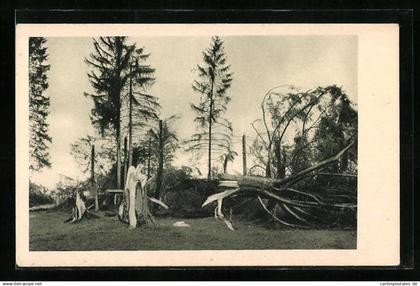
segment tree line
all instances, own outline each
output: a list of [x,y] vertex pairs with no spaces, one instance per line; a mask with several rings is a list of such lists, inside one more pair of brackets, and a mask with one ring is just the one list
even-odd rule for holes
[[[89,118],[98,132],[98,136],[85,136],[72,144],[72,154],[86,173],[94,163],[94,172],[105,181],[115,177],[115,186],[121,189],[127,167],[140,163],[145,165],[149,177],[157,174],[157,194],[162,183],[163,169],[171,164],[175,151],[183,145],[186,152],[204,154],[207,159],[207,178],[212,179],[217,171],[212,164],[217,157],[221,160],[224,173],[228,163],[238,155],[232,144],[233,129],[231,121],[225,116],[230,101],[229,90],[234,80],[222,39],[214,36],[208,48],[202,51],[202,63],[197,65],[197,79],[192,82],[192,90],[200,98],[190,106],[196,115],[194,121],[198,128],[189,139],[178,139],[174,126],[179,115],[161,118],[159,99],[148,92],[156,81],[155,69],[148,64],[149,53],[143,47],[139,48],[136,43],[129,43],[127,37],[101,37],[93,39],[93,52],[84,59],[90,70],[87,76],[94,92],[83,94],[94,102]],[[342,87],[332,85],[303,91],[293,86],[281,86],[270,89],[261,100],[261,117],[252,122],[251,126],[256,134],[248,151],[251,165],[245,170],[247,174],[279,179],[307,168],[312,163],[335,154],[345,146],[349,139],[357,135],[357,111]],[[51,166],[47,145],[51,142],[46,121],[48,114],[49,99],[43,95],[48,86],[47,77],[48,72],[46,38],[29,38],[30,120],[30,139],[31,171]],[[330,173],[356,172],[357,168],[357,144],[337,162],[327,167]],[[91,160],[90,151],[94,144],[96,148],[96,157]]]
[[[107,149],[108,166],[114,167],[117,188],[121,188],[124,171],[129,166],[141,163],[145,165],[149,176],[156,173],[156,193],[158,193],[161,185],[164,166],[170,164],[179,145],[180,141],[173,127],[174,122],[180,115],[173,115],[167,118],[161,118],[159,99],[149,93],[149,89],[155,83],[154,68],[147,64],[147,60],[150,54],[146,53],[144,48],[137,48],[135,44],[127,44],[127,37],[100,37],[93,41],[94,51],[84,60],[91,69],[88,76],[95,93],[84,93],[95,102],[91,112],[91,121],[101,135],[96,138],[82,138],[72,145],[72,152],[81,164],[87,169],[90,163],[88,154],[89,146],[101,141],[105,138],[113,138],[115,149],[114,153]],[[208,154],[208,178],[212,179],[212,155],[219,153],[225,156],[225,168],[228,160],[232,160],[232,145],[231,141],[232,125],[230,121],[222,116],[231,98],[227,95],[232,79],[232,74],[226,58],[222,40],[218,37],[213,37],[210,46],[203,51],[203,64],[197,65],[198,73],[198,79],[193,82],[191,89],[200,96],[198,103],[191,103],[191,107],[197,114],[194,120],[197,125],[197,132],[192,135],[190,139],[182,140],[186,147],[185,150]],[[100,161],[99,166],[105,166]],[[101,160],[103,156],[96,156]],[[116,162],[115,167],[111,162]]]

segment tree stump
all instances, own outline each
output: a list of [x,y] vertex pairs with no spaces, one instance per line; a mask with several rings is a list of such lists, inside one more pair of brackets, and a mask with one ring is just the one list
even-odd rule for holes
[[65,222],[65,223],[69,222],[73,223],[81,221],[83,217],[90,218],[97,218],[99,217],[89,212],[89,206],[87,209],[84,196],[81,194],[81,190],[76,190],[75,201],[74,207],[72,209],[72,214]]
[[125,188],[124,187],[123,199],[119,207],[118,215],[120,220],[126,223],[128,223],[130,228],[134,228],[141,225],[148,224],[154,224],[154,219],[150,211],[148,203],[149,199],[146,192],[145,185],[147,181],[147,178],[145,174],[143,174],[144,169],[139,165],[137,168],[130,166],[127,173],[127,178]]

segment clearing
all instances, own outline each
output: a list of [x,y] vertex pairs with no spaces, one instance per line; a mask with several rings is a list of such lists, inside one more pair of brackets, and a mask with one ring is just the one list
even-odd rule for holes
[[[156,218],[157,227],[140,227],[133,230],[128,229],[127,225],[122,223],[115,217],[104,217],[102,212],[97,214],[101,217],[97,219],[84,220],[77,224],[63,223],[71,213],[54,210],[30,212],[30,251],[77,251],[100,250],[219,250],[262,249],[356,249],[356,230],[312,230],[290,229],[270,229],[247,222],[232,220],[237,231],[231,232],[222,222],[211,217],[207,218],[186,219],[180,218]],[[191,228],[171,226],[179,220],[191,225]]]

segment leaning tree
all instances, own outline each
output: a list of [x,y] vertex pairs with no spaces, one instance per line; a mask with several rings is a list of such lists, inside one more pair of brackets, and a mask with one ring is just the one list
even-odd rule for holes
[[[314,146],[315,132],[319,127],[321,123],[327,120],[331,120],[335,105],[340,101],[348,97],[335,85],[302,91],[293,86],[278,86],[268,91],[264,96],[261,103],[262,118],[253,121],[252,126],[257,135],[253,148],[260,152],[264,151],[267,156],[259,158],[261,165],[265,165],[265,173],[266,177],[274,177],[273,168],[277,171],[276,177],[280,179],[284,177],[286,173],[286,168],[290,171],[295,172],[305,168],[314,159],[308,150]],[[317,158],[324,158],[334,153],[329,153]],[[343,143],[339,146],[343,147]],[[288,161],[286,157],[290,157]]]
[[227,109],[227,105],[231,99],[227,94],[227,91],[231,85],[232,79],[232,74],[230,71],[230,66],[226,62],[226,57],[222,40],[217,36],[212,38],[211,46],[203,52],[203,65],[197,65],[199,79],[194,81],[192,87],[194,91],[200,95],[200,100],[198,104],[191,104],[191,107],[197,115],[195,121],[198,125],[198,132],[193,135],[189,141],[190,145],[187,149],[188,151],[195,150],[207,152],[208,156],[208,179],[212,179],[212,152],[222,153],[231,147],[231,143],[232,127],[231,122],[222,116]]
[[[257,139],[253,149],[257,159],[265,165],[266,178],[250,176],[233,176],[226,174],[220,176],[221,186],[226,191],[210,196],[203,206],[215,201],[218,203],[215,210],[215,215],[223,220],[229,228],[233,229],[231,222],[225,219],[222,211],[223,199],[233,197],[255,198],[264,210],[276,221],[288,226],[309,227],[330,227],[345,223],[354,225],[356,219],[357,201],[356,179],[357,157],[357,112],[343,89],[333,85],[326,87],[320,87],[305,91],[301,91],[293,87],[274,88],[264,95],[262,102],[262,119],[254,121],[252,125],[257,134]],[[271,178],[272,167],[280,169],[276,178]],[[279,148],[280,141],[283,148]],[[258,128],[258,123],[263,126]]]

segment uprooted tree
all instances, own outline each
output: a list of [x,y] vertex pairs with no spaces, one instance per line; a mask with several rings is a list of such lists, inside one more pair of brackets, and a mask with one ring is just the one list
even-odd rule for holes
[[[270,90],[265,94],[261,103],[262,118],[253,121],[252,126],[257,135],[252,148],[256,163],[265,170],[265,176],[269,178],[274,177],[281,179],[288,173],[294,173],[304,169],[309,166],[311,162],[316,162],[333,155],[343,148],[347,139],[357,133],[357,114],[346,94],[338,87],[334,85],[325,87],[320,87],[302,92],[294,86],[279,86]],[[346,153],[344,158],[350,159]]]
[[[232,231],[234,225],[223,216],[223,199],[235,197],[240,198],[253,198],[258,201],[264,211],[273,219],[281,224],[293,227],[332,227],[344,224],[354,225],[356,220],[357,202],[356,180],[357,164],[357,112],[343,90],[337,86],[319,87],[315,89],[302,92],[295,88],[282,86],[272,89],[266,93],[262,101],[262,119],[254,121],[252,126],[258,135],[253,146],[254,164],[265,170],[265,177],[247,176],[233,176],[225,174],[220,176],[220,186],[225,191],[211,196],[204,202],[203,206],[217,201],[215,217],[222,219]],[[258,128],[256,123],[262,123],[263,128]]]

